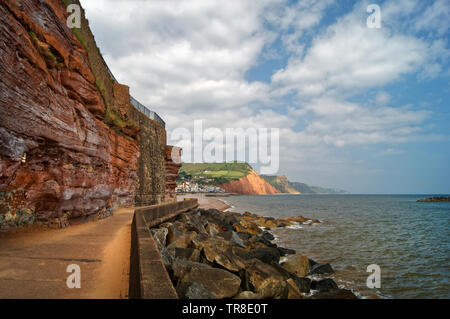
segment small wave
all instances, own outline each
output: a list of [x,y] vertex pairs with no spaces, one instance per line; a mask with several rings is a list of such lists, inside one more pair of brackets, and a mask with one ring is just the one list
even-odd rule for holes
[[295,225],[291,225],[286,227],[288,229],[293,229],[295,230],[300,229],[304,229],[302,228],[304,227],[299,224]]
[[234,207],[232,205],[225,200],[223,199],[217,198],[217,200],[223,202],[225,204]]
[[223,211],[225,212],[228,212],[234,210],[235,208],[236,207],[230,204],[230,203],[223,199],[218,198],[217,200],[218,200],[229,206],[231,206]]

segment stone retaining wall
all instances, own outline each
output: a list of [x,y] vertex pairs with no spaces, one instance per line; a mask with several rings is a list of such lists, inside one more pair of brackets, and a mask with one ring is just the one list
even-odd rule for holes
[[129,298],[156,299],[177,299],[178,296],[162,261],[159,251],[151,233],[150,228],[170,219],[185,211],[198,207],[197,199],[182,201],[157,205],[136,209],[132,222],[131,243],[129,293]]
[[[165,201],[165,163],[166,131],[164,127],[141,112],[130,103],[130,96],[128,86],[118,83],[108,67],[95,41],[94,36],[91,31],[83,9],[82,10],[81,29],[74,29],[74,34],[80,41],[85,48],[87,52],[91,69],[95,77],[95,83],[97,88],[101,93],[105,102],[107,111],[107,119],[119,117],[119,127],[112,121],[107,120],[107,124],[112,126],[121,133],[138,141],[139,149],[139,154],[135,195],[134,200],[136,206],[153,205],[161,203]],[[79,0],[72,0],[69,2],[81,5]]]

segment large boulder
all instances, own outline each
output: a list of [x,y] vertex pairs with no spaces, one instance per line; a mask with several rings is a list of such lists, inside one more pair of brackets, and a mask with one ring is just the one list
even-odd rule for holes
[[288,299],[303,299],[303,297],[297,285],[293,279],[289,279],[285,282],[287,283],[288,293]]
[[270,229],[270,228],[274,228],[278,227],[278,223],[275,220],[267,218],[261,217],[254,221],[258,226]]
[[272,248],[272,247],[265,244],[261,242],[248,242],[246,248],[249,251],[256,249],[263,248]]
[[286,262],[282,264],[283,268],[294,274],[299,277],[303,277],[307,275],[309,272],[309,262],[307,257],[303,255],[299,254],[293,254],[295,255],[290,255],[287,257]]
[[208,210],[199,210],[201,216],[206,222],[216,224],[219,229],[219,232],[231,230],[233,230],[233,227],[231,223],[232,222],[236,221],[237,220],[233,218],[226,215],[222,212],[218,210],[214,209],[210,209]]
[[279,250],[280,256],[284,256],[296,254],[296,251],[295,250],[281,247],[277,247],[278,252]]
[[259,228],[257,224],[251,221],[245,220],[240,220],[239,223],[237,223],[233,224],[234,230],[237,232],[245,232],[254,235],[258,235],[263,233],[263,231]]
[[163,227],[161,228],[155,228],[151,229],[151,232],[155,240],[158,245],[158,247],[165,247],[166,245],[166,240],[168,233],[168,229]]
[[255,292],[261,298],[267,298],[286,299],[288,295],[288,288],[284,276],[277,271],[272,265],[266,264],[257,259],[253,259],[248,262],[246,267],[244,270],[242,275],[244,279],[243,286],[245,290],[249,290]]
[[224,252],[228,250],[232,247],[232,244],[228,241],[222,238],[218,237],[212,237],[201,234],[199,234],[193,238],[192,242],[193,246],[203,252],[205,256],[208,261],[213,262],[216,256],[220,253]]
[[309,293],[311,288],[311,279],[304,277],[295,277],[293,278],[292,278],[295,283],[300,291],[304,293]]
[[228,270],[232,272],[236,272],[236,273],[240,271],[246,267],[245,261],[239,257],[234,254],[233,253],[231,249],[228,250],[223,252],[215,256],[214,261],[215,263]]
[[233,272],[237,272],[244,268],[245,264],[243,260],[234,254],[232,250],[233,245],[231,242],[219,237],[214,237],[204,236],[203,234],[199,234],[194,238],[192,242],[195,247],[201,251],[208,262],[213,264],[215,263],[228,270]]
[[278,227],[285,227],[295,225],[295,223],[294,222],[289,220],[285,218],[279,218],[278,220],[277,218]]
[[245,242],[248,250],[252,249],[261,248],[268,248],[271,247],[276,249],[277,245],[268,240],[266,235],[262,234],[264,235],[253,235]]
[[265,263],[272,264],[278,264],[280,260],[280,255],[277,249],[275,248],[258,248],[248,251],[243,251],[237,252],[238,256],[244,259],[249,260],[254,258],[259,260]]
[[315,265],[319,264],[318,263],[311,259],[308,259],[310,267],[310,269]]
[[244,218],[247,217],[255,219],[255,218],[259,218],[259,215],[246,211],[245,211],[243,215],[242,213],[242,217]]
[[209,236],[216,236],[220,231],[221,233],[221,229],[219,225],[214,223],[208,222],[205,228],[206,231]]
[[[310,270],[309,274],[311,275],[316,274],[330,274],[334,273],[334,271],[330,264],[319,264],[315,263],[311,268],[310,266]],[[311,266],[311,262],[310,265]]]
[[329,292],[323,292],[315,294],[310,297],[313,299],[358,299],[356,295],[351,291],[346,289],[338,289],[340,290],[336,290]]
[[232,225],[239,222],[239,220],[235,215],[228,213],[224,213],[225,215],[223,219],[223,221],[225,224]]
[[339,288],[335,282],[331,278],[328,278],[317,281],[312,281],[311,284],[311,289],[320,292],[331,292],[339,290]]
[[176,258],[178,257],[186,259],[190,261],[199,262],[200,260],[200,252],[198,249],[192,248],[175,248],[174,251],[174,257]]
[[185,299],[217,299],[215,295],[204,287],[203,285],[197,282],[188,282],[186,283],[180,283],[177,287],[177,293],[180,298]]
[[204,233],[206,234],[207,232],[204,226],[204,222],[202,220],[197,214],[193,213],[186,213],[179,215],[178,220],[178,221],[182,223],[185,230],[197,232],[195,233]]
[[170,272],[169,272],[174,282],[178,282],[180,280],[189,272],[193,269],[202,269],[211,268],[211,267],[207,265],[202,263],[189,261],[183,258],[178,257],[174,259],[170,266]]
[[230,242],[231,244],[239,246],[245,248],[246,246],[244,242],[239,236],[236,232],[232,231],[227,231],[225,232],[221,232],[216,235]]
[[188,283],[197,283],[203,286],[205,290],[211,293],[215,297],[221,299],[234,297],[239,291],[241,284],[241,279],[237,276],[225,270],[206,266],[208,267],[191,267],[191,269],[185,273],[178,283],[177,290],[184,290],[182,289],[190,284]]
[[275,239],[275,237],[270,232],[266,231],[265,230],[261,236],[264,240],[269,241],[271,241]]
[[242,291],[242,292],[238,294],[238,295],[233,298],[235,299],[259,299],[259,296],[255,293],[251,291]]
[[160,253],[163,263],[166,267],[166,268],[171,266],[175,257],[175,250],[174,248],[158,247],[160,252]]
[[296,217],[292,216],[285,219],[286,220],[292,222],[296,222],[301,224],[302,223],[306,222],[308,219],[302,216],[298,216]]
[[193,239],[197,234],[196,232],[192,231],[188,231],[183,229],[179,222],[177,222],[168,227],[167,242],[167,247],[170,248],[187,248],[190,246]]

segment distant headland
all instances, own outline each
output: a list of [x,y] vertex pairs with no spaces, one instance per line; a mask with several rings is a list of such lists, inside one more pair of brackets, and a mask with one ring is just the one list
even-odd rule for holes
[[418,202],[450,202],[450,196],[432,196],[434,197],[430,197],[423,199],[418,200]]
[[225,192],[246,195],[273,194],[346,194],[347,192],[343,190],[311,186],[304,183],[289,181],[286,176],[259,175],[248,163],[240,162],[226,162],[224,163],[183,163],[178,176],[176,189],[178,193],[193,192]]

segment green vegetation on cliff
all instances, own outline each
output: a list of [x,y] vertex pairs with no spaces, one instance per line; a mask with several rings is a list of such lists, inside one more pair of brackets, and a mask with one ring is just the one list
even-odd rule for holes
[[[249,164],[240,162],[229,162],[227,163],[184,163],[180,169],[179,172],[178,182],[185,181],[193,181],[199,184],[219,186],[233,180],[237,180],[248,175],[252,168]],[[259,175],[281,193],[297,194],[301,193],[306,194],[343,194],[347,191],[340,190],[307,185],[307,184],[296,182],[290,182],[286,176]]]
[[221,185],[229,181],[239,179],[246,176],[253,168],[247,163],[233,162],[229,162],[227,163],[183,163],[183,164],[179,171],[179,179],[193,179],[202,184]]
[[295,194],[301,193],[296,189],[295,189],[289,181],[286,176],[277,176],[265,175],[261,175],[261,177],[265,179],[268,183],[274,187],[279,191],[282,193],[286,193]]
[[311,186],[304,183],[296,182],[291,182],[284,176],[280,176],[260,175],[274,187],[282,193],[289,193],[293,194],[297,193],[308,194],[344,194],[348,192],[342,190],[326,188],[315,186]]

